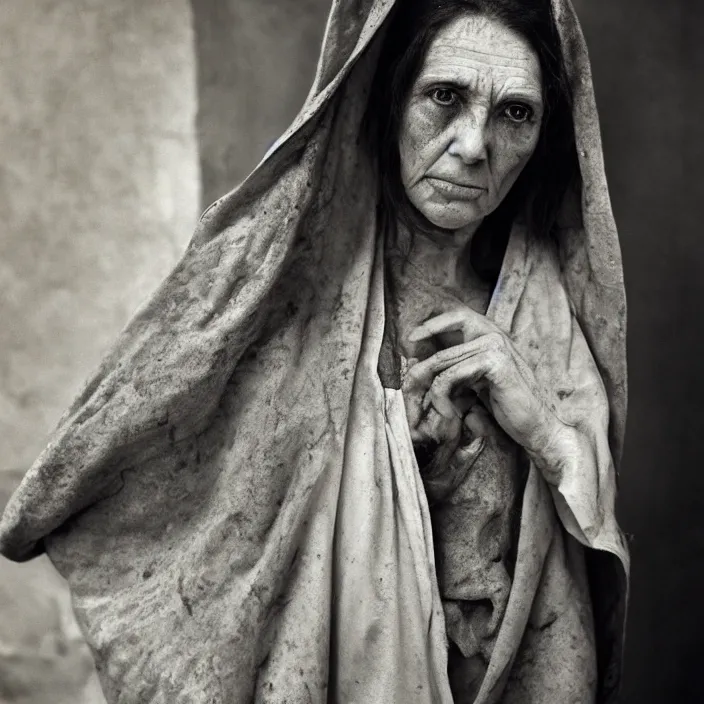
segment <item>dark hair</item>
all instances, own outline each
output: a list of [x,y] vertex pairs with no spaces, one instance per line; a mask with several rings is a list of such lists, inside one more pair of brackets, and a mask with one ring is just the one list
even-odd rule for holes
[[542,72],[545,109],[536,150],[506,198],[484,221],[473,239],[471,258],[473,267],[484,279],[493,280],[498,274],[512,222],[521,207],[527,215],[530,231],[536,236],[551,236],[558,210],[575,171],[576,163],[569,88],[562,56],[561,45],[549,0],[416,0],[399,3],[390,20],[372,87],[366,122],[367,135],[380,170],[380,202],[382,222],[391,235],[394,248],[404,250],[403,244],[397,241],[397,219],[413,232],[427,230],[433,227],[410,202],[401,183],[399,147],[399,133],[402,114],[409,90],[419,73],[432,40],[443,27],[459,16],[467,14],[481,15],[495,19],[525,38],[537,54]]

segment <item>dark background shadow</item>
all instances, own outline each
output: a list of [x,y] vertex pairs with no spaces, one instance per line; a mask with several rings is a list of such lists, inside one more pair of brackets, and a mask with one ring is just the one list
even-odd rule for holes
[[576,3],[590,48],[604,141],[607,173],[622,246],[629,308],[629,413],[624,460],[621,476],[620,517],[625,530],[632,535],[632,587],[623,701],[629,704],[704,702],[704,686],[698,663],[704,651],[704,476],[701,456],[702,420],[701,401],[704,396],[704,367],[700,361],[704,335],[704,241],[701,237],[688,163],[701,154],[701,127],[693,119],[704,104],[695,86],[704,86],[700,48],[695,54],[694,31],[704,26],[703,4],[650,0],[581,0]]

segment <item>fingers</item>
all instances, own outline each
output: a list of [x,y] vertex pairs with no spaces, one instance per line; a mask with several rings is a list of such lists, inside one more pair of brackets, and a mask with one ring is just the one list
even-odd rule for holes
[[484,437],[490,435],[494,429],[494,422],[491,416],[484,406],[480,404],[476,404],[465,416],[463,421],[465,426],[469,430],[473,437]]
[[411,426],[411,438],[414,443],[426,442],[431,440],[442,445],[455,445],[459,442],[461,435],[462,419],[456,414],[449,418],[442,416],[431,404],[425,410],[415,426]]
[[444,313],[426,321],[411,332],[408,338],[410,342],[417,342],[445,332],[459,331],[463,332],[465,343],[479,337],[499,330],[497,326],[483,315],[468,307],[456,310]]
[[409,371],[409,375],[420,384],[424,384],[429,387],[436,375],[459,363],[500,344],[493,336],[497,332],[477,339],[439,351],[424,361],[416,363]]
[[472,387],[483,380],[487,375],[493,362],[491,356],[486,354],[486,350],[482,350],[469,357],[437,375],[433,381],[427,394],[427,398],[441,415],[448,417],[452,413],[457,413],[451,396],[454,388],[457,384],[462,383]]
[[433,376],[432,367],[426,364],[427,360],[424,362],[418,362],[416,358],[414,363],[408,366],[403,384],[411,391],[418,390],[424,390],[428,388],[432,382]]
[[[442,416],[449,419],[458,415],[460,411],[452,398],[453,387],[461,382],[471,386],[484,378],[488,381],[500,375],[496,371],[505,367],[510,356],[510,349],[503,335],[497,332],[492,332],[475,340],[440,351],[423,361],[415,364],[408,371],[408,391],[423,394],[425,409],[431,403]],[[426,396],[426,391],[434,391]]]

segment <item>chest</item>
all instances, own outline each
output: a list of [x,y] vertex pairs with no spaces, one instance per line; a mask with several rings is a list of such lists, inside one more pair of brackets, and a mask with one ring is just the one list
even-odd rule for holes
[[442,334],[431,340],[413,343],[408,340],[410,333],[418,326],[429,319],[441,314],[468,307],[485,315],[491,296],[491,288],[482,282],[469,280],[449,283],[436,281],[419,267],[408,266],[394,275],[394,304],[398,338],[402,353],[406,358],[415,357],[422,360],[437,351],[463,342],[461,332],[450,332]]

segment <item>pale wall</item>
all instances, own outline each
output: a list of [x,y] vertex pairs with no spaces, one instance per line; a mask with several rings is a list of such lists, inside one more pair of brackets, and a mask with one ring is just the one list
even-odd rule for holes
[[44,445],[49,431],[133,310],[173,264],[191,232],[198,213],[199,183],[194,126],[195,105],[195,74],[189,6],[185,0],[162,2],[138,0],[73,0],[26,0],[4,3],[0,23],[0,269],[0,468],[27,468]]
[[[199,172],[195,132],[195,64],[190,8],[186,0],[71,0],[23,0],[3,3],[0,15],[0,382],[0,501],[45,445],[48,434],[135,307],[169,270],[190,236],[199,210]],[[62,582],[45,559],[18,566],[0,558],[0,704],[98,704],[102,699],[92,675],[92,663],[78,635]]]

